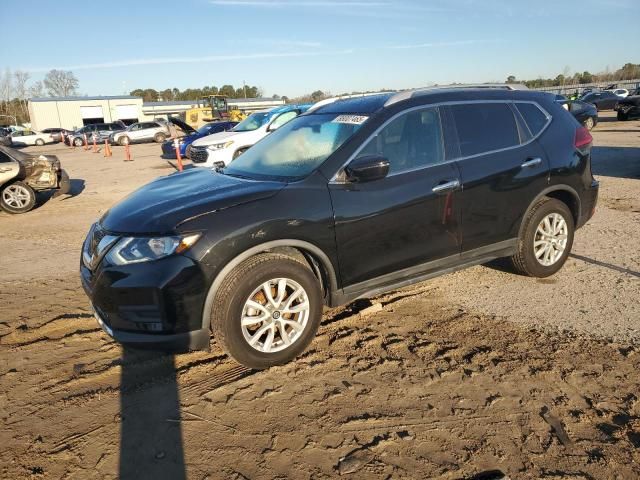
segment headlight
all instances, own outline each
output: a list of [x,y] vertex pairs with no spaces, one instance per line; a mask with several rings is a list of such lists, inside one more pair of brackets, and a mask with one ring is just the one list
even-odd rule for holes
[[226,141],[228,142],[214,144],[207,146],[207,149],[212,150],[218,150],[227,148],[233,144],[235,142],[231,141]]
[[153,237],[125,237],[119,240],[114,247],[110,250],[105,259],[109,264],[116,265],[125,265],[156,260],[166,257],[175,253],[180,253],[185,251],[192,247],[200,237],[201,233],[196,233],[183,236]]

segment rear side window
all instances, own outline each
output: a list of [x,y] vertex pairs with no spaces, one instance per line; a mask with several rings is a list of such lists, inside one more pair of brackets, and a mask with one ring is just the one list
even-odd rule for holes
[[476,104],[467,104],[453,105],[450,107],[455,123],[462,157],[470,156],[520,145],[520,140],[516,121],[509,105],[505,103],[478,103]]
[[[516,107],[524,119],[531,133],[534,137],[538,135],[546,125],[548,120],[546,116],[535,104],[529,103],[520,103],[515,103]],[[570,109],[571,107],[573,104],[570,104]]]

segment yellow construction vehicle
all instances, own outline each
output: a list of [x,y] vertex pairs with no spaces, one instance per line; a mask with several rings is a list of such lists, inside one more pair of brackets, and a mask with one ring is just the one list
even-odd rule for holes
[[199,100],[196,107],[190,109],[185,112],[185,120],[187,124],[196,129],[209,122],[216,121],[233,121],[238,122],[243,120],[247,115],[243,112],[228,105],[227,97],[223,95],[209,95]]

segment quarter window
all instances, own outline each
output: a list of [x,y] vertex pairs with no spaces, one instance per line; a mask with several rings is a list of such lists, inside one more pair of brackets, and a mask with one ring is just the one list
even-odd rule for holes
[[520,144],[518,131],[514,115],[507,103],[478,103],[476,104],[468,104],[452,105],[450,108],[454,118],[460,146],[461,155],[465,157],[516,146]]
[[358,155],[381,155],[390,162],[390,174],[394,174],[442,163],[444,158],[443,151],[442,133],[438,109],[433,108],[408,112],[393,120],[368,142]]
[[[534,137],[538,135],[547,123],[547,117],[537,106],[531,103],[515,103],[516,107],[524,119],[531,133]],[[568,104],[571,111],[575,110],[574,104]]]

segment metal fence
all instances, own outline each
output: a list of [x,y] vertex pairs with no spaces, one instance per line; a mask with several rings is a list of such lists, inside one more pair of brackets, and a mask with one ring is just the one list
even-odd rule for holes
[[616,88],[623,88],[630,91],[640,87],[640,79],[634,79],[632,80],[628,80],[608,81],[585,84],[577,84],[557,86],[552,86],[532,88],[532,90],[536,90],[565,95],[574,93],[576,91],[581,92],[586,88],[592,88],[603,89],[615,83]]

